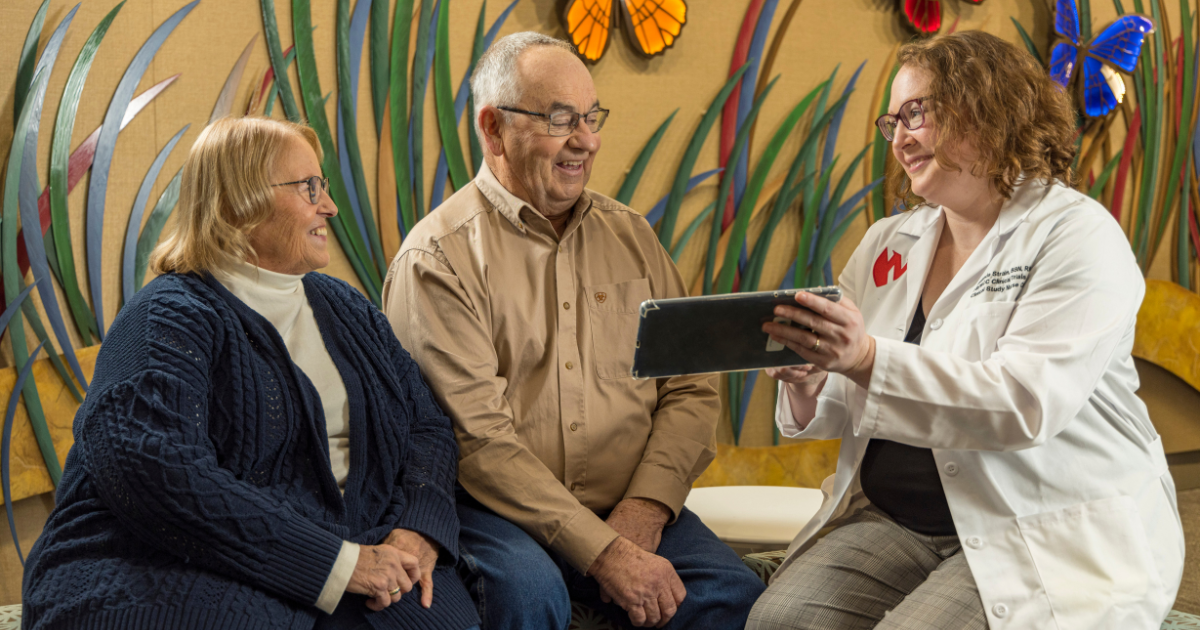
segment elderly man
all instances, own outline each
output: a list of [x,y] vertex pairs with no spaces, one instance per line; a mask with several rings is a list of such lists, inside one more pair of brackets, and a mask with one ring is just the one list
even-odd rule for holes
[[642,215],[586,188],[608,110],[601,109],[591,77],[569,44],[535,33],[517,33],[497,41],[481,58],[472,78],[476,129],[485,148],[485,164],[475,179],[414,228],[392,264],[384,290],[387,314],[397,335],[422,368],[440,402],[453,419],[460,448],[460,570],[488,629],[566,628],[572,598],[589,603],[621,626],[740,629],[763,585],[683,504],[693,482],[713,459],[718,403],[713,377],[687,377],[636,382],[630,375],[641,301],[686,295],[681,277]]

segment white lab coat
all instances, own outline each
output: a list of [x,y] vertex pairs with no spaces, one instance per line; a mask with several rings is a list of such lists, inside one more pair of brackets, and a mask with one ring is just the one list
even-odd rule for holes
[[1173,604],[1182,573],[1184,546],[1174,489],[1160,440],[1136,391],[1139,383],[1131,352],[1144,281],[1121,229],[1101,205],[1065,185],[1031,181],[1019,185],[993,227],[929,311],[920,346],[904,343],[945,219],[941,208],[926,206],[873,224],[839,278],[844,293],[858,305],[877,347],[872,377],[866,390],[840,375],[831,375],[818,399],[815,417],[804,431],[794,423],[786,393],[781,390],[776,419],[783,436],[842,440],[836,474],[823,482],[824,504],[793,542],[778,575],[811,543],[815,532],[866,503],[857,473],[870,437],[932,449],[955,524],[991,628],[1157,629]]

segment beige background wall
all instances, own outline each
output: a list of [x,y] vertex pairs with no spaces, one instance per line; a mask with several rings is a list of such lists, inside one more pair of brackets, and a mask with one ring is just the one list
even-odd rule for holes
[[[636,56],[620,35],[592,70],[603,105],[613,110],[590,187],[613,195],[645,141],[672,110],[680,109],[632,203],[644,212],[668,191],[677,163],[702,113],[725,79],[738,29],[749,0],[692,0],[683,34],[665,55],[648,61]],[[203,0],[164,44],[139,86],[140,91],[177,72],[183,76],[121,133],[109,182],[104,244],[105,320],[111,323],[118,305],[121,248],[133,199],[144,175],[161,146],[186,123],[192,125],[160,173],[152,201],[183,162],[188,148],[204,125],[227,75],[251,37],[259,35],[236,103],[243,107],[249,88],[268,66],[259,3],[253,0]],[[835,88],[839,93],[858,63],[867,62],[846,114],[837,148],[846,163],[869,140],[872,98],[885,60],[897,44],[909,39],[894,2],[883,0],[803,0],[773,70],[783,77],[763,109],[756,135],[756,153],[795,103],[841,63]],[[133,55],[154,29],[187,2],[183,0],[128,0],[100,49],[87,82],[72,142],[73,148],[102,122],[110,97]],[[990,0],[980,5],[944,0],[946,26],[959,19],[959,28],[978,28],[1018,41],[1010,16],[1017,18],[1043,47],[1048,44],[1052,16],[1045,0]],[[39,4],[38,0],[5,0],[0,9],[0,157],[6,155],[11,138],[14,72],[26,29]],[[47,179],[51,131],[66,78],[86,37],[116,0],[87,0],[79,9],[50,81],[42,123],[39,170],[43,183]],[[465,69],[481,0],[451,0],[451,66],[455,89]],[[334,61],[335,0],[313,0],[316,49],[323,92],[336,92]],[[501,34],[530,29],[562,36],[555,0],[521,0]],[[370,86],[365,57],[359,95],[359,136],[368,183],[375,181],[377,145],[370,102]],[[759,387],[742,443],[759,444],[770,442],[769,387]],[[794,220],[781,229],[763,285],[779,283],[784,270],[784,257],[795,248]],[[84,270],[83,213],[87,183],[84,179],[70,198],[73,239],[80,271]],[[427,181],[432,181],[438,146],[430,90],[427,99],[425,169]],[[681,270],[691,280],[702,270],[706,227],[702,229],[681,259]],[[678,231],[716,195],[715,179],[692,193],[684,207]],[[866,224],[862,219],[847,234],[833,255],[836,274],[862,235]],[[73,5],[54,0],[48,13],[41,46]],[[713,169],[717,159],[717,130],[713,130],[695,170]],[[337,245],[328,272],[358,283]],[[290,2],[277,1],[284,48],[291,43]],[[1094,22],[1101,26],[1114,17],[1111,3],[1096,1]],[[489,25],[508,2],[494,0],[485,8]],[[793,142],[775,168],[784,170],[797,146]],[[790,2],[781,0],[775,16],[776,28]],[[1178,26],[1177,3],[1167,3],[1171,21]],[[1167,276],[1164,256],[1151,275]],[[326,115],[334,121],[336,97],[329,99]],[[861,172],[854,179],[856,188],[864,182]],[[7,339],[0,355],[8,356]]]

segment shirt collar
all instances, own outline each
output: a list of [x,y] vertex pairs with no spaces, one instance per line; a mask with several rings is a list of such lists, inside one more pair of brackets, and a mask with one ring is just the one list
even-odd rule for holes
[[[528,230],[527,220],[545,224],[546,228],[551,230],[549,220],[527,203],[506,189],[498,180],[485,161],[481,166],[473,181],[476,186],[493,207],[523,234]],[[578,226],[593,204],[586,189],[577,200],[572,218],[563,236],[564,238]],[[524,218],[522,212],[528,213]]]
[[247,261],[228,259],[220,266],[212,270],[213,275],[219,280],[227,284],[231,282],[250,287],[277,296],[293,295],[299,291],[304,276],[274,272],[257,266]]

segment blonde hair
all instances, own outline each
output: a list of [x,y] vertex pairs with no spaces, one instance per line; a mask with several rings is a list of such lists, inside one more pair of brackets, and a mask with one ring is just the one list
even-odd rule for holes
[[172,231],[151,253],[149,264],[154,274],[210,271],[228,260],[257,259],[257,254],[249,243],[248,234],[267,219],[274,210],[274,193],[270,179],[275,163],[291,138],[302,139],[311,146],[320,161],[322,151],[315,131],[306,125],[262,117],[221,118],[205,128],[193,146],[183,168],[180,198]]

